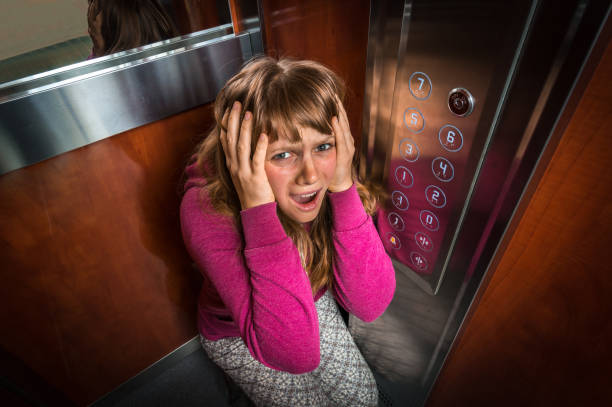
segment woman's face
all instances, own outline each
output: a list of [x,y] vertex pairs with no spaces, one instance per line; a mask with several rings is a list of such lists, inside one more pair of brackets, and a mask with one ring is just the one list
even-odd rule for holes
[[89,7],[87,16],[88,22],[88,31],[89,35],[92,40],[93,44],[93,55],[96,57],[102,56],[104,48],[104,40],[101,34],[102,13],[100,12],[94,15],[95,11],[95,7],[93,1]]
[[281,138],[274,142],[269,144],[266,155],[265,171],[279,207],[290,218],[300,223],[305,223],[314,220],[320,210],[326,191],[335,173],[336,161],[335,139],[333,135],[323,134],[311,128],[298,127],[301,138],[301,142],[293,143],[289,139]]

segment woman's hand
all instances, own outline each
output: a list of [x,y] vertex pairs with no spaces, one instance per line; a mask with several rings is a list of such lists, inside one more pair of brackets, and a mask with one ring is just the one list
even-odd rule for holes
[[247,110],[240,124],[241,103],[235,101],[232,109],[225,112],[222,121],[222,127],[228,128],[226,133],[222,128],[220,138],[226,158],[226,165],[229,171],[243,210],[275,201],[274,195],[266,175],[264,167],[265,158],[268,142],[267,136],[262,133],[259,138],[251,160],[251,135],[253,127],[252,113]]
[[332,119],[332,130],[333,128],[336,144],[336,167],[334,177],[329,186],[330,192],[340,192],[349,189],[353,184],[353,172],[352,163],[355,150],[354,141],[350,131],[348,119],[344,108],[340,100],[336,95],[339,113],[339,117],[334,116]]

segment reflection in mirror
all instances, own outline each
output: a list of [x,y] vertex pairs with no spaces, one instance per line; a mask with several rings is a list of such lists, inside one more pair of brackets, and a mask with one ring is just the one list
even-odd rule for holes
[[[0,84],[86,60],[93,55],[94,45],[90,37],[102,38],[105,31],[109,37],[120,40],[115,47],[107,47],[107,51],[119,51],[141,46],[164,39],[230,23],[231,19],[229,8],[226,0],[134,0],[129,2],[117,0],[1,0],[0,5],[0,37],[12,40],[0,42]],[[135,21],[133,12],[128,18],[133,18],[128,24],[133,30],[124,30],[115,29],[114,36],[110,34],[113,30],[102,27],[101,14],[97,22],[98,29],[88,30],[88,22],[95,23],[88,13],[95,4],[154,4],[153,21],[168,20],[163,25],[173,28],[159,31],[149,20],[148,30],[134,30],[134,25],[143,24],[142,19]],[[108,55],[108,52],[96,55]]]

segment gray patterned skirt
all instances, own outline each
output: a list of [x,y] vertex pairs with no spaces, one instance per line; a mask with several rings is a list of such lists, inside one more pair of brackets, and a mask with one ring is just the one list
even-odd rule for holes
[[320,334],[320,350],[321,354],[320,365],[312,372],[297,375],[272,369],[263,365],[252,357],[241,338],[235,337],[211,341],[201,337],[202,346],[208,355],[246,394],[258,406],[306,406],[310,407],[323,406],[376,406],[378,399],[377,387],[372,373],[354,342],[341,316],[333,296],[327,291],[315,304],[318,314]]

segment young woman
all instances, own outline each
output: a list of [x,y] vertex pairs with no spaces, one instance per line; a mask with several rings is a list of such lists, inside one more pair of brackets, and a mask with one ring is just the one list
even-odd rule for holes
[[374,196],[355,179],[353,166],[354,146],[343,104],[344,85],[332,71],[314,62],[259,58],[250,62],[224,86],[215,102],[214,111],[217,124],[198,149],[197,158],[187,169],[188,178],[181,206],[181,221],[185,245],[205,278],[199,301],[199,328],[202,344],[210,358],[236,382],[257,406],[371,406],[377,404],[377,389],[371,372],[355,345],[339,312],[337,304],[364,321],[371,321],[381,315],[391,300],[395,289],[394,271],[371,219],[376,205]]
[[92,40],[93,46],[91,58],[107,55],[120,51],[127,50],[174,37],[179,35],[172,20],[157,0],[89,0],[88,17],[88,31]]

